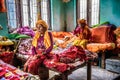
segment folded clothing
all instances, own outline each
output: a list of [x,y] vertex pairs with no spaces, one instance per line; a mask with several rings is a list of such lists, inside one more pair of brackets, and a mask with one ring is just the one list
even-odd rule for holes
[[75,68],[75,66],[73,65],[69,65],[69,63],[72,64],[70,63],[75,63],[76,61],[83,62],[86,60],[87,60],[86,54],[84,50],[82,50],[84,49],[79,46],[72,46],[70,47],[66,50],[58,54],[57,53],[53,54],[50,54],[48,59],[45,59],[44,62],[45,66],[49,68],[53,68],[58,71],[60,72],[64,72],[70,69]]

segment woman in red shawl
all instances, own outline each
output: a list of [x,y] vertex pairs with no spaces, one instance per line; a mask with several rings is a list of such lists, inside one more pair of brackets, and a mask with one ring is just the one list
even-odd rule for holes
[[49,32],[48,32],[47,28],[48,30],[48,26],[45,21],[41,20],[38,20],[36,24],[37,31],[36,32],[32,42],[33,47],[32,50],[33,56],[30,57],[27,61],[24,66],[24,71],[31,73],[35,75],[38,75],[38,71],[40,70],[38,70],[40,66],[44,60],[50,52],[51,51],[53,47],[53,43],[52,34]]
[[78,24],[73,32],[74,36],[75,34],[77,38],[78,39],[74,41],[73,44],[73,45],[80,46],[84,48],[86,48],[86,43],[90,40],[91,36],[91,32],[87,24],[86,20],[82,19],[80,20],[78,20]]

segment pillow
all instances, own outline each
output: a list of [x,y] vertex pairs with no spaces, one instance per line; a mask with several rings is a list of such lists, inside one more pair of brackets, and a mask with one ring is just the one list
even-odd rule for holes
[[91,41],[95,43],[102,43],[111,42],[115,42],[115,37],[113,32],[116,28],[111,25],[107,26],[109,25],[102,25],[102,26],[95,28],[94,27],[91,31],[92,33],[92,37]]

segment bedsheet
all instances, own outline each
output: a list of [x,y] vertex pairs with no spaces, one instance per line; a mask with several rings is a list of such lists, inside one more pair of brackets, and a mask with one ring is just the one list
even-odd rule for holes
[[33,80],[39,80],[39,77],[37,76],[31,75],[33,74],[23,72],[22,70],[18,69],[15,67],[2,61],[1,59],[0,62],[0,80],[27,80],[27,78],[31,78],[30,77],[35,79]]

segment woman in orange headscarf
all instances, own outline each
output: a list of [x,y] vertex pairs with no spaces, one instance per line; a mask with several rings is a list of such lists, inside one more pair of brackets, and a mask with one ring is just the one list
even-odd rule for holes
[[86,20],[82,19],[77,21],[79,22],[78,23],[74,31],[73,32],[74,36],[75,34],[77,38],[78,39],[74,41],[73,44],[73,45],[80,46],[84,48],[86,48],[86,42],[87,44],[91,37],[91,32],[87,24]]
[[41,20],[38,20],[36,23],[36,28],[37,30],[33,39],[32,44],[33,46],[32,50],[33,56],[30,57],[27,61],[24,66],[24,71],[29,72],[33,74],[38,75],[38,69],[44,60],[48,55],[52,49],[53,47],[53,42],[52,35],[49,31],[48,33],[48,26],[45,21]]

